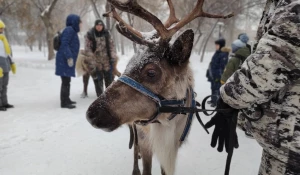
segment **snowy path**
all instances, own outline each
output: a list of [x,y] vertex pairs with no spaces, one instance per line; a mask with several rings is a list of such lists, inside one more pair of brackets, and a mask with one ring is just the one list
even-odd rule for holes
[[[77,101],[77,109],[73,110],[59,109],[59,93],[60,79],[53,75],[53,71],[50,66],[45,69],[30,68],[20,66],[18,70],[18,74],[11,77],[9,88],[9,101],[17,107],[4,113],[0,113],[0,175],[47,175],[130,175],[131,173],[133,160],[132,151],[128,149],[129,131],[127,127],[123,127],[112,133],[106,133],[95,129],[86,121],[85,116],[86,110],[95,97],[93,86],[91,81],[89,88],[90,98],[86,99],[80,99],[80,94],[82,90],[81,78],[72,79],[71,94],[71,99]],[[226,154],[221,154],[210,148],[210,136],[205,134],[202,128],[195,122],[192,128],[187,144],[184,145],[180,151],[177,166],[176,175],[219,175],[223,174],[225,164]],[[261,150],[258,144],[253,140],[247,139],[240,131],[239,135],[240,147],[235,153],[233,158],[232,175],[255,175],[258,171],[260,160]],[[200,65],[194,57],[193,66],[195,68],[196,90],[199,100],[210,92],[209,85],[205,78],[205,71],[207,64]],[[153,170],[153,175],[158,175],[160,171],[159,165],[154,157]],[[126,59],[120,63],[120,69],[124,70]]]

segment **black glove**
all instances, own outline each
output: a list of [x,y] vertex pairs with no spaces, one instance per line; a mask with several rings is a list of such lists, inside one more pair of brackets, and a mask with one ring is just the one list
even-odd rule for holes
[[[215,114],[210,121],[205,124],[205,128],[209,128],[213,126],[215,126],[215,128],[212,136],[211,145],[214,149],[217,144],[218,141],[218,146],[217,151],[222,152],[224,148],[224,144],[227,153],[230,149],[230,145],[231,145],[235,148],[239,148],[238,140],[236,132],[236,126],[237,120],[238,110],[231,107],[225,103],[223,102],[222,98],[219,98],[216,109],[219,110],[221,109],[225,111],[220,111]],[[230,132],[234,132],[233,138],[233,142],[234,143],[230,144]]]

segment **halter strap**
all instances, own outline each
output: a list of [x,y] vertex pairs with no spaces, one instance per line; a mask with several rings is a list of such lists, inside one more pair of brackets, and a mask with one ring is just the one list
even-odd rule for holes
[[[190,113],[187,119],[187,121],[183,132],[180,139],[180,142],[184,142],[185,139],[190,129],[192,122],[194,114],[195,113]],[[191,89],[190,88],[190,92],[192,96],[192,102],[191,107],[194,108],[196,107],[196,103],[194,95],[194,91]]]
[[[146,125],[150,124],[151,123],[159,123],[157,119],[160,113],[171,113],[171,115],[168,120],[170,120],[174,119],[178,114],[185,114],[189,113],[184,130],[180,138],[180,142],[184,141],[190,129],[192,122],[193,117],[195,113],[194,109],[195,109],[197,104],[195,99],[195,95],[193,89],[191,88],[187,90],[186,99],[177,100],[171,99],[173,100],[168,100],[155,94],[150,90],[145,87],[141,84],[133,79],[125,75],[123,75],[117,80],[131,87],[149,98],[154,101],[157,105],[157,110],[155,114],[148,120],[135,121],[135,124]],[[191,106],[189,107],[182,107],[186,104],[186,100],[187,98],[188,99],[189,90],[191,94]],[[190,108],[190,111],[185,109]],[[168,109],[173,109],[169,112]],[[172,107],[172,106],[176,106],[177,107]],[[198,117],[197,115],[197,119],[199,120]],[[201,120],[202,126],[203,124]],[[180,111],[183,110],[182,112]]]
[[156,102],[160,107],[161,105],[161,101],[159,97],[148,89],[136,81],[129,77],[125,75],[123,75],[117,80],[120,81],[131,87],[136,90],[148,97],[152,100]]

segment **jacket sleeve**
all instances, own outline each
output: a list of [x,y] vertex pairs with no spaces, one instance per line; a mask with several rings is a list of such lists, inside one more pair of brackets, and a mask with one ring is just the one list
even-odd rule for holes
[[221,78],[221,84],[225,84],[226,82],[230,77],[231,76],[232,76],[236,69],[235,64],[235,62],[236,60],[234,56],[232,59],[231,58],[225,68]]
[[[269,101],[279,92],[299,79],[300,75],[300,46],[296,43],[300,43],[300,33],[298,29],[298,24],[292,19],[299,18],[298,14],[293,12],[294,8],[300,6],[300,1],[278,5],[275,10],[270,10],[270,14],[264,16],[271,17],[268,24],[260,25],[265,30],[259,42],[255,53],[248,57],[243,64],[241,69],[235,72],[234,74],[225,85],[221,87],[221,96],[224,101],[231,106],[238,109],[250,107],[253,104],[261,104]],[[265,25],[271,26],[265,29]]]
[[116,50],[115,45],[110,33],[108,34],[110,47],[109,46],[111,55],[111,58],[112,56],[111,61],[114,62],[118,60],[118,59]]
[[221,74],[224,72],[225,68],[228,63],[228,53],[223,53],[223,56],[221,60]]
[[86,52],[93,53],[92,48],[93,43],[89,37],[89,33],[87,33],[84,38],[85,38],[85,48],[84,49]]
[[217,53],[213,56],[211,63],[211,69],[212,77],[214,81],[216,80],[220,80],[221,74],[221,60],[220,55],[221,54]]
[[11,55],[11,49],[7,39],[5,36],[6,35],[1,34],[0,36],[0,40],[3,42],[5,51],[7,55]]
[[11,56],[8,56],[8,58],[10,65],[14,64],[14,62]]
[[74,35],[76,35],[76,33],[71,27],[67,27],[64,31],[62,35],[61,36],[61,44],[60,49],[63,53],[66,59],[72,58],[75,60],[77,58],[73,58],[73,55],[71,50],[70,47],[70,43]]

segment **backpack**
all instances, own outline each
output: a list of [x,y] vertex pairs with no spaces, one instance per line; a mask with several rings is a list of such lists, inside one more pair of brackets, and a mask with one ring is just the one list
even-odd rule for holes
[[57,32],[57,33],[53,39],[53,46],[55,51],[58,51],[60,47],[61,43],[60,39],[61,37],[61,32]]

